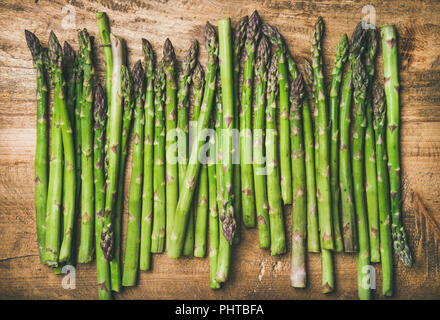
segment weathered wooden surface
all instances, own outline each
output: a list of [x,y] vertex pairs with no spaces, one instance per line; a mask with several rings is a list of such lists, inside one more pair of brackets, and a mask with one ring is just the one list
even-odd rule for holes
[[[61,286],[62,277],[56,276],[46,267],[39,264],[35,230],[33,182],[33,166],[35,131],[35,76],[30,55],[24,39],[24,29],[32,30],[45,44],[50,30],[54,30],[61,41],[67,40],[77,49],[76,28],[86,27],[92,35],[98,36],[94,13],[105,10],[109,15],[112,31],[127,40],[130,66],[141,57],[141,36],[149,39],[160,58],[162,45],[167,36],[171,39],[180,60],[194,37],[203,43],[203,27],[206,20],[215,24],[217,19],[229,15],[235,22],[240,17],[257,9],[265,21],[277,26],[284,36],[296,60],[309,57],[312,28],[317,16],[323,15],[326,25],[326,34],[324,42],[324,59],[326,75],[330,74],[335,46],[339,37],[344,33],[350,35],[355,25],[363,17],[362,10],[363,5],[374,4],[378,24],[395,23],[400,36],[402,129],[403,202],[405,223],[416,259],[415,267],[408,269],[396,261],[396,299],[440,299],[440,260],[439,256],[440,186],[440,3],[435,1],[390,2],[372,1],[300,1],[222,1],[218,0],[134,1],[47,1],[41,0],[36,4],[29,0],[24,1],[0,0],[0,299],[70,299],[97,298],[95,264],[78,265],[76,290],[64,290]],[[116,298],[169,299],[330,299],[357,299],[356,266],[354,256],[338,254],[335,259],[337,291],[327,296],[320,293],[320,259],[318,254],[309,254],[308,261],[309,286],[304,290],[294,290],[289,285],[290,254],[273,258],[265,251],[258,249],[256,230],[245,230],[241,244],[233,253],[231,278],[221,291],[209,290],[208,273],[208,259],[188,259],[172,260],[163,255],[154,255],[153,271],[141,273],[138,286],[123,290]],[[68,4],[75,9],[75,29],[63,29],[66,13],[61,10]],[[97,77],[102,82],[104,67],[102,52],[97,48]],[[378,291],[376,297],[380,298],[381,279],[380,266],[376,266]],[[200,56],[203,64],[206,60],[206,54],[203,48]],[[286,219],[290,221],[290,211],[286,210]]]

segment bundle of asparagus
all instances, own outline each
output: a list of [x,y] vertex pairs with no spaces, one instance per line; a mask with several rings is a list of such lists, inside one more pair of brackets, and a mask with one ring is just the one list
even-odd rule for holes
[[[263,23],[256,10],[250,17],[242,17],[233,30],[229,18],[218,20],[218,30],[208,22],[205,27],[205,44],[208,56],[206,72],[198,62],[198,41],[193,41],[183,61],[181,73],[177,74],[176,57],[170,39],[165,40],[162,61],[156,65],[152,45],[142,38],[143,62],[137,61],[131,72],[126,64],[126,52],[123,40],[111,33],[106,13],[98,12],[96,17],[106,65],[106,87],[94,83],[93,40],[86,29],[78,31],[79,49],[77,54],[67,42],[62,49],[54,32],[50,33],[48,49],[44,48],[34,34],[26,30],[25,35],[36,69],[37,97],[37,137],[35,159],[35,207],[40,260],[58,272],[63,264],[76,264],[75,223],[77,216],[81,216],[80,242],[77,261],[84,264],[92,261],[96,249],[98,293],[100,299],[112,299],[112,292],[137,283],[138,271],[151,269],[151,253],[161,253],[166,249],[169,257],[178,258],[182,255],[204,258],[209,247],[210,287],[217,290],[229,278],[232,244],[239,244],[241,220],[247,228],[258,226],[259,246],[275,255],[284,254],[287,248],[283,204],[292,206],[291,285],[300,289],[307,286],[307,252],[321,252],[323,293],[333,292],[335,285],[333,258],[336,252],[357,253],[359,298],[371,299],[371,285],[365,283],[365,268],[372,262],[381,262],[383,274],[383,296],[393,296],[393,245],[398,256],[407,267],[413,263],[400,213],[399,110],[396,29],[390,24],[381,28],[385,91],[374,78],[379,33],[374,29],[365,30],[359,22],[350,40],[343,34],[336,47],[330,90],[327,95],[324,83],[322,48],[324,21],[320,17],[314,27],[311,51],[312,64],[305,60],[303,77],[277,28]],[[123,270],[121,277],[123,194],[124,176],[130,136],[133,140],[133,149]],[[49,159],[48,100],[48,82],[53,86],[53,100]],[[189,122],[190,108],[195,132],[192,147],[189,140]],[[240,62],[243,57],[243,81],[240,92]],[[240,128],[240,142],[234,138],[234,129]],[[348,66],[342,83],[343,68],[348,59]],[[354,120],[352,134],[349,126]],[[314,109],[313,125],[311,105]]]

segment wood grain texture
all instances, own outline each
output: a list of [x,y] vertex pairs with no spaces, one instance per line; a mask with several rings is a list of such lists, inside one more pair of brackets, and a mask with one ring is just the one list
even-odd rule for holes
[[[312,28],[318,15],[323,15],[326,27],[324,54],[325,74],[328,81],[332,66],[333,54],[338,38],[345,32],[350,36],[355,25],[363,17],[362,6],[370,4],[375,5],[377,24],[395,23],[400,37],[401,83],[401,129],[404,219],[416,260],[413,269],[407,269],[399,262],[395,260],[396,282],[395,297],[401,299],[440,299],[439,229],[440,217],[440,2],[436,1],[363,1],[251,1],[190,0],[160,1],[111,1],[103,0],[39,1],[37,5],[30,1],[0,0],[0,266],[0,299],[97,299],[95,264],[78,265],[76,290],[64,290],[61,286],[62,276],[56,276],[46,267],[39,264],[35,227],[33,176],[36,104],[35,97],[35,76],[30,55],[24,37],[24,28],[33,31],[46,45],[50,29],[54,30],[60,41],[69,41],[77,50],[78,46],[76,29],[86,27],[91,35],[98,36],[94,12],[106,11],[109,17],[112,31],[127,41],[130,66],[141,57],[141,37],[147,38],[152,44],[158,57],[162,57],[162,45],[166,37],[170,37],[180,61],[194,37],[203,45],[203,29],[205,21],[213,23],[225,16],[230,16],[235,23],[240,17],[257,9],[264,21],[277,26],[284,36],[297,62],[310,55]],[[214,291],[209,289],[208,259],[186,259],[172,260],[163,255],[154,255],[152,272],[141,272],[138,286],[124,290],[116,298],[129,299],[357,299],[356,268],[354,256],[338,254],[335,259],[337,291],[329,295],[320,294],[320,259],[318,254],[308,254],[308,289],[296,290],[289,286],[290,253],[280,257],[271,257],[268,252],[258,249],[257,229],[244,231],[242,243],[234,250],[231,277],[222,290]],[[62,10],[68,4],[75,10],[75,28],[65,30],[62,23],[66,16]],[[97,81],[104,81],[104,63],[102,51],[97,48]],[[377,287],[381,288],[380,266],[376,265]],[[206,63],[206,53],[203,47],[200,54],[202,64]],[[284,213],[290,226],[290,208]],[[380,56],[378,66],[380,79],[382,75]],[[375,298],[382,298],[379,289]]]

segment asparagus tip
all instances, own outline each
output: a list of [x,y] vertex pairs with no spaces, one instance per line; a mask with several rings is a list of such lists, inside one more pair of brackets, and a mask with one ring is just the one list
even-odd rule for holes
[[105,121],[106,117],[105,93],[104,89],[101,84],[98,84],[95,89],[94,96],[94,115],[95,127],[99,125],[99,123]]
[[[315,46],[318,44],[320,44],[324,31],[324,22],[322,17],[320,16],[315,24],[314,28],[313,39],[313,44],[311,45]],[[319,49],[321,48],[319,47],[318,47]]]
[[305,59],[304,58],[303,64],[305,75],[306,75],[305,80],[308,85],[311,85],[313,82],[313,69],[309,60]]
[[247,26],[246,32],[246,36],[248,40],[252,40],[256,38],[259,32],[261,23],[261,19],[257,11],[255,10],[249,19]]
[[27,44],[31,52],[34,61],[41,52],[42,50],[39,40],[35,35],[35,34],[29,31],[30,30],[25,30],[25,36]]
[[66,41],[65,41],[63,46],[64,58],[65,59],[69,61],[73,61],[75,58],[75,53],[71,45]]
[[272,26],[268,24],[263,24],[262,27],[262,31],[265,36],[274,44],[278,45],[283,42],[281,35],[275,26]]
[[258,45],[257,51],[256,64],[262,66],[265,70],[268,63],[270,56],[270,47],[266,37],[264,36],[263,36],[260,41]]
[[301,73],[299,73],[293,82],[293,83],[291,87],[291,99],[296,102],[294,103],[298,106],[300,106],[302,101],[304,97],[305,88],[304,79]]
[[362,21],[358,23],[353,32],[350,43],[350,54],[354,56],[354,57],[361,54],[364,48],[365,36],[365,31],[362,24]]
[[198,41],[194,39],[191,43],[191,45],[186,56],[185,57],[183,61],[183,74],[189,75],[196,65],[199,48],[198,43]]
[[166,63],[174,60],[175,58],[175,54],[173,46],[169,38],[167,38],[164,44],[163,51],[163,57]]
[[153,64],[154,60],[154,52],[152,48],[151,43],[146,39],[142,38],[142,48],[144,60],[144,64],[146,71],[147,69],[147,65],[149,64]]
[[135,64],[133,68],[133,77],[134,89],[137,94],[142,93],[144,90],[145,81],[145,76],[141,60],[138,60]]
[[197,63],[194,69],[192,76],[192,81],[195,88],[200,89],[204,82],[204,71],[200,63]]

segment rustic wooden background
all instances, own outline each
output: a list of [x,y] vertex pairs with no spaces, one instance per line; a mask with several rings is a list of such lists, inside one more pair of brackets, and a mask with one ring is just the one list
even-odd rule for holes
[[[141,37],[149,38],[160,58],[162,45],[166,37],[170,37],[180,60],[194,37],[203,44],[203,27],[207,20],[214,24],[221,17],[230,16],[234,23],[240,17],[257,9],[264,21],[277,26],[287,40],[289,47],[297,61],[309,56],[312,29],[318,15],[323,15],[326,25],[326,34],[324,42],[324,58],[326,75],[330,75],[334,49],[338,39],[344,33],[350,35],[357,22],[363,17],[362,8],[366,5],[374,5],[378,24],[395,23],[400,36],[402,145],[404,217],[416,263],[412,269],[407,269],[399,262],[395,261],[396,283],[396,299],[440,299],[440,258],[439,254],[440,188],[440,1],[339,1],[333,0],[313,1],[245,1],[197,0],[111,1],[103,0],[39,1],[37,5],[31,0],[22,1],[0,0],[0,299],[97,299],[95,264],[78,265],[76,290],[64,290],[61,286],[62,277],[54,275],[48,268],[39,264],[35,231],[33,171],[35,132],[35,75],[30,54],[24,38],[24,29],[32,30],[46,45],[50,29],[54,30],[61,41],[68,40],[76,49],[78,45],[76,29],[86,27],[92,35],[98,36],[94,13],[98,11],[107,11],[112,31],[127,40],[130,66],[141,57]],[[309,254],[308,261],[309,284],[306,290],[295,290],[289,286],[290,254],[272,258],[268,252],[258,249],[256,229],[244,231],[241,245],[233,250],[231,278],[221,291],[209,290],[208,275],[208,259],[190,259],[170,260],[164,255],[154,255],[153,271],[141,273],[138,286],[125,289],[115,297],[123,299],[357,299],[356,266],[354,256],[340,254],[335,257],[337,291],[329,295],[320,294],[320,257],[316,254]],[[97,50],[97,78],[103,80],[104,63],[101,50]],[[74,10],[76,26],[66,30],[67,12],[62,9]],[[377,298],[381,298],[381,271],[377,265]],[[206,54],[202,45],[201,60],[205,64]],[[290,210],[286,210],[286,218],[289,222]]]

